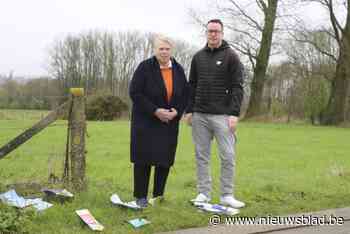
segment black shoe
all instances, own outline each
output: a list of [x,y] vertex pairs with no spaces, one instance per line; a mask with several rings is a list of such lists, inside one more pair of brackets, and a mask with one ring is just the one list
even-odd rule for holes
[[136,198],[136,203],[138,206],[142,208],[146,208],[148,205],[148,203],[147,198],[138,198],[137,200]]

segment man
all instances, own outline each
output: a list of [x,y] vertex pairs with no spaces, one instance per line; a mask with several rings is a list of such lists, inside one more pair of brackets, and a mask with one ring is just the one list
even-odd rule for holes
[[211,178],[209,171],[210,165],[211,140],[215,137],[219,150],[221,162],[221,167],[220,188],[221,192],[220,203],[235,208],[241,208],[245,206],[243,202],[236,200],[233,195],[233,186],[235,159],[235,133],[240,112],[240,108],[243,97],[243,67],[237,55],[223,38],[223,23],[218,19],[212,19],[207,24],[207,45],[195,54],[192,60],[189,79],[190,87],[190,98],[186,116],[187,121],[192,127],[192,132],[195,149],[197,169],[197,188],[199,193],[194,200],[200,202],[210,202]]

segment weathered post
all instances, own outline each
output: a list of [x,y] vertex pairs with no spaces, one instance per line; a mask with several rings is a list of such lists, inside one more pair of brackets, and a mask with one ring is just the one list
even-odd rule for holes
[[85,135],[86,127],[85,106],[84,89],[80,88],[71,88],[72,100],[72,107],[69,120],[70,130],[70,151],[71,173],[71,180],[73,187],[76,191],[80,191],[85,190],[87,186],[85,174],[86,163],[85,156]]

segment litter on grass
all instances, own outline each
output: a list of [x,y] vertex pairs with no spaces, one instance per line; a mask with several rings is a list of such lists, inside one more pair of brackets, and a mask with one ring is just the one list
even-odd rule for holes
[[220,214],[231,215],[235,215],[239,213],[239,209],[237,209],[230,207],[217,204],[206,203],[204,202],[191,201],[191,203],[199,209],[204,211],[209,212]]
[[41,191],[45,193],[46,194],[51,195],[51,194],[53,195],[67,197],[74,197],[74,195],[65,189],[42,189]]
[[113,194],[110,199],[113,204],[124,207],[136,210],[138,210],[142,208],[136,204],[136,201],[124,202],[123,202],[117,194]]
[[13,206],[19,208],[24,208],[32,206],[33,207],[38,211],[42,211],[53,206],[52,204],[44,201],[40,198],[31,199],[27,199],[21,196],[17,195],[16,191],[12,189],[7,192],[0,194],[0,200],[4,203],[10,206]]
[[50,201],[57,201],[62,203],[67,201],[71,201],[73,199],[74,195],[65,189],[48,189],[46,188],[41,190],[45,195],[44,201],[45,200],[52,202]]
[[150,224],[151,222],[145,219],[141,218],[135,218],[137,219],[133,219],[128,221],[134,228],[138,228],[147,224]]
[[94,230],[95,231],[102,231],[104,228],[104,226],[99,223],[93,216],[88,209],[82,209],[80,210],[76,210],[77,215],[82,219],[82,221],[88,225],[90,229]]

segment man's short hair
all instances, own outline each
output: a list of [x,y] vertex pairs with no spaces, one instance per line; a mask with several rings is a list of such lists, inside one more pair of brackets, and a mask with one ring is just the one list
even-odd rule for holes
[[223,32],[224,27],[222,21],[219,19],[212,19],[207,22],[207,27],[209,23],[217,23],[221,25],[221,27]]

